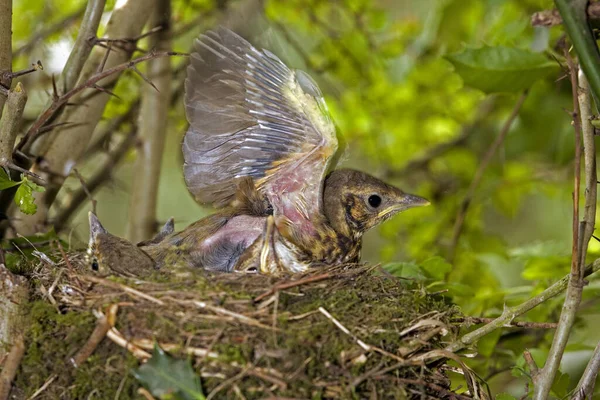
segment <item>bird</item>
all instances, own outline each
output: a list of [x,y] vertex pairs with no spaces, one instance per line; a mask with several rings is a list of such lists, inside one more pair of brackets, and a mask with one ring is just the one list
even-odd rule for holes
[[[360,259],[362,237],[365,232],[401,211],[430,204],[425,198],[406,193],[366,173],[350,169],[332,169],[338,146],[337,132],[320,89],[314,80],[305,72],[288,68],[280,59],[268,50],[258,50],[247,41],[227,28],[219,27],[200,36],[195,42],[187,72],[184,103],[189,126],[183,140],[184,174],[187,187],[199,203],[211,205],[221,209],[217,213],[165,238],[162,242],[144,249],[156,259],[184,258],[193,265],[213,270],[257,272],[268,274],[304,271],[314,265],[356,262]],[[256,199],[258,206],[241,208],[254,210],[249,214],[233,206],[238,196],[241,181],[251,195],[245,198]]]
[[145,277],[153,273],[156,269],[156,263],[149,255],[140,248],[127,240],[111,234],[104,228],[95,214],[91,210],[88,214],[90,229],[90,235],[86,257],[86,261],[93,271],[103,275],[121,275],[131,277]]

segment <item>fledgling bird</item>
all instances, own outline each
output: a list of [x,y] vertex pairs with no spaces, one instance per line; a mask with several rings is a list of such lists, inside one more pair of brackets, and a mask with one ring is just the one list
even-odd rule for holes
[[240,213],[229,208],[190,226],[181,232],[167,236],[161,243],[143,249],[156,259],[165,260],[170,255],[197,266],[219,270],[258,270],[263,273],[294,272],[303,271],[313,265],[359,261],[362,235],[369,229],[400,211],[429,204],[427,200],[404,192],[365,173],[343,169],[332,172],[327,176],[338,147],[336,131],[323,97],[316,83],[304,72],[290,69],[268,50],[258,50],[238,35],[224,28],[203,34],[195,43],[185,85],[185,101],[186,113],[190,125],[183,142],[184,174],[188,188],[200,203],[223,207],[236,201],[240,180],[250,179],[260,200],[253,213]]
[[155,271],[156,264],[150,256],[137,246],[126,240],[111,234],[104,228],[94,213],[89,212],[90,238],[87,253],[87,261],[92,270],[104,275],[121,275],[133,277],[143,277],[149,275]]

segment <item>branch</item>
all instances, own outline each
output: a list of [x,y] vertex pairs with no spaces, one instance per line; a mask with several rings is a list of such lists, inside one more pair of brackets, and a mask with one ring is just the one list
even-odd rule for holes
[[585,400],[589,398],[591,399],[594,391],[595,383],[597,377],[600,370],[600,341],[595,349],[575,390],[572,400]]
[[20,126],[23,113],[27,99],[27,95],[23,85],[19,82],[14,89],[10,91],[5,105],[5,109],[0,120],[0,167],[7,167],[18,170],[18,166],[13,163],[12,155],[15,142]]
[[488,149],[481,162],[477,170],[458,211],[453,230],[453,235],[448,254],[448,261],[453,262],[459,239],[461,234],[468,209],[478,187],[483,177],[484,172],[498,149],[502,144],[521,108],[527,96],[527,90],[520,95],[512,111],[495,140]]
[[80,28],[72,51],[59,78],[57,85],[64,93],[68,91],[75,86],[85,63],[89,57],[93,47],[90,43],[90,38],[94,38],[97,34],[98,28],[105,6],[105,0],[90,0],[87,4]]
[[591,86],[593,95],[596,99],[600,99],[600,68],[597,66],[600,65],[600,56],[594,35],[588,23],[586,10],[587,0],[555,0],[556,6],[561,15],[564,22],[565,29],[569,36],[579,58],[579,62]]
[[[10,89],[12,80],[10,74],[12,70],[12,0],[0,0],[0,87],[6,90]],[[6,100],[6,96],[0,92],[0,116],[2,115],[2,111]]]
[[[18,232],[24,235],[33,234],[40,228],[45,228],[48,218],[48,211],[66,178],[77,164],[88,145],[94,130],[101,118],[110,97],[105,92],[84,100],[81,92],[75,94],[71,90],[60,96],[62,105],[66,104],[65,98],[72,98],[71,102],[80,106],[65,108],[58,122],[71,122],[70,126],[62,126],[41,143],[35,154],[40,157],[40,161],[34,165],[32,171],[37,172],[46,177],[49,182],[44,193],[36,193],[34,197],[38,208],[35,215],[24,215],[14,224]],[[107,25],[105,36],[109,38],[130,38],[139,36],[156,3],[145,0],[128,0],[123,6],[114,10]],[[119,79],[120,71],[112,71],[103,77],[95,72],[103,62],[106,50],[99,47],[93,50],[79,75],[78,82],[88,82],[91,77],[96,77],[95,84],[110,88],[114,86]],[[105,64],[107,71],[130,60],[132,52],[110,52]],[[38,131],[57,110],[55,101],[51,110],[47,110],[35,123],[30,132]]]
[[[546,10],[534,13],[531,19],[531,26],[553,26],[558,25],[563,23],[563,19],[560,14],[559,10],[553,9],[555,10]],[[596,2],[590,2],[587,8],[587,15],[590,20],[600,20],[600,3]]]
[[[169,102],[171,95],[171,63],[169,57],[148,61],[147,68],[148,79],[153,83],[154,87],[144,86],[141,92],[141,103],[139,119],[140,144],[137,148],[137,156],[134,168],[134,178],[132,184],[127,232],[127,238],[135,244],[151,237],[156,228],[156,212],[160,172],[165,139],[167,131]],[[149,45],[159,50],[166,51],[171,50],[170,31],[170,0],[158,0],[157,8],[150,23],[151,26],[159,26],[163,28],[150,38]]]
[[26,134],[17,147],[20,150],[27,145],[29,138],[37,133],[54,114],[57,110],[67,103],[69,99],[76,95],[85,89],[91,88],[95,88],[98,82],[112,75],[128,69],[133,69],[138,64],[142,62],[157,58],[184,54],[173,52],[162,52],[150,51],[149,53],[133,60],[126,62],[104,71],[95,74],[85,82],[70,90],[66,93],[53,101],[50,107],[45,110],[29,129]]
[[[584,283],[583,278],[583,269],[589,241],[593,233],[595,220],[596,196],[596,171],[594,136],[594,128],[591,124],[591,97],[590,88],[584,74],[580,70],[579,77],[580,87],[577,83],[577,68],[566,50],[566,56],[570,71],[574,108],[573,119],[575,131],[575,156],[573,206],[573,246],[570,278],[557,329],[544,367],[539,371],[538,382],[534,391],[534,399],[543,400],[548,397],[568,341],[571,330],[575,322],[576,314],[581,301]],[[584,157],[586,177],[586,195],[583,221],[579,224],[579,204],[581,153],[581,140],[582,134],[584,139],[585,153]]]
[[[544,302],[560,294],[568,287],[570,275],[567,275],[557,282],[536,296],[517,306],[506,308],[500,316],[489,323],[464,335],[460,338],[446,347],[445,351],[456,352],[476,342],[484,336],[500,328],[505,327],[511,323],[514,318],[524,314]],[[595,260],[592,264],[588,265],[584,271],[586,277],[600,270],[600,258]]]

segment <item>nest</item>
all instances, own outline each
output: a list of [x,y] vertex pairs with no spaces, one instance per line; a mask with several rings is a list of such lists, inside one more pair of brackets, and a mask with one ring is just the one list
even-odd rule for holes
[[268,398],[374,398],[464,399],[471,398],[472,388],[453,391],[446,373],[448,355],[441,349],[456,338],[458,311],[441,296],[431,295],[416,283],[391,276],[377,266],[350,265],[327,268],[287,278],[236,274],[212,274],[201,271],[190,271],[156,275],[146,281],[93,275],[88,271],[81,254],[71,254],[55,263],[46,258],[30,275],[36,293],[28,311],[29,323],[26,353],[15,382],[14,398],[26,398],[36,393],[37,398],[139,398],[140,384],[130,372],[150,357],[155,342],[174,357],[189,359],[196,373],[201,377],[202,389],[207,398],[263,399]]

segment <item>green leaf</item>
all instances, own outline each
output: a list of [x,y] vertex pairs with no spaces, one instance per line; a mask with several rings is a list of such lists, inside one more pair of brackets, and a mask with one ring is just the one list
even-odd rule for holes
[[171,357],[162,350],[159,346],[155,344],[152,358],[145,364],[133,372],[136,379],[149,389],[153,395],[163,399],[205,400],[205,396],[203,395],[199,377],[195,373],[188,361],[180,360]]
[[427,279],[422,269],[418,265],[414,263],[400,262],[396,262],[383,265],[383,268],[392,274],[396,276],[401,278],[417,280],[421,281]]
[[27,179],[27,177],[23,177],[21,184],[17,190],[15,194],[14,200],[15,202],[23,213],[31,215],[37,211],[37,206],[35,203],[35,199],[32,192],[42,192],[46,189],[42,187]]
[[488,93],[499,92],[512,92],[519,91],[529,88],[537,81],[544,78],[558,70],[556,62],[549,60],[542,54],[516,48],[485,46],[477,49],[466,49],[462,53],[448,54],[445,58],[453,64],[456,72],[460,75],[466,85]]
[[22,182],[16,181],[12,181],[4,169],[0,167],[0,190],[2,190],[19,185]]
[[430,276],[436,280],[440,281],[445,279],[446,274],[452,270],[452,265],[446,261],[443,257],[439,256],[435,256],[426,260],[421,264],[421,268]]

